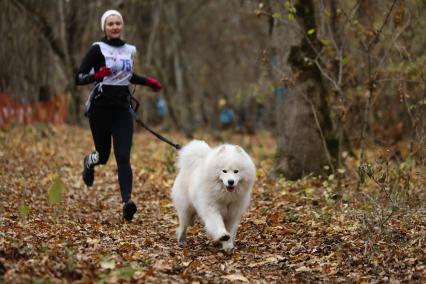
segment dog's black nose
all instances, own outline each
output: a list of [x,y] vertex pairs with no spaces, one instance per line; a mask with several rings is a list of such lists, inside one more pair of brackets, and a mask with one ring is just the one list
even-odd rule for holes
[[234,184],[234,180],[228,180],[228,185],[232,186]]

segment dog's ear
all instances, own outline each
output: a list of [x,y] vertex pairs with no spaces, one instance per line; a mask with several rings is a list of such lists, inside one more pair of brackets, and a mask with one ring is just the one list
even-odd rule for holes
[[221,153],[225,151],[226,149],[226,145],[221,145],[223,146],[220,146],[218,153]]
[[237,152],[241,153],[245,151],[240,147],[241,146],[235,145],[235,147],[237,151]]

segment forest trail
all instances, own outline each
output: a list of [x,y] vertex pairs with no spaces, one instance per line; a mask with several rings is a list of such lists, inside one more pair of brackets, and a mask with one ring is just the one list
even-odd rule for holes
[[[355,202],[357,176],[349,174],[338,182],[332,178],[322,180],[312,177],[295,182],[268,179],[276,143],[267,133],[249,137],[224,135],[225,141],[242,145],[253,157],[258,168],[252,203],[238,230],[236,249],[232,255],[224,254],[218,245],[209,240],[199,223],[189,230],[187,247],[181,249],[174,238],[177,219],[170,197],[171,186],[176,175],[174,168],[176,151],[143,131],[136,133],[132,150],[132,162],[134,178],[133,198],[138,206],[138,211],[132,223],[121,221],[121,206],[114,158],[110,159],[107,165],[97,168],[95,184],[92,188],[86,188],[81,179],[82,157],[93,149],[89,130],[75,127],[38,125],[16,128],[0,132],[0,283],[103,283],[142,282],[154,283],[205,282],[279,283],[290,282],[352,282],[399,281],[426,282],[426,213],[420,209],[406,209],[400,217],[391,219],[382,233],[367,231],[360,217],[362,205]],[[176,142],[183,143],[188,141],[179,135],[168,133]],[[210,137],[203,137],[212,145],[220,143]],[[355,161],[348,160],[347,164],[355,165]]]

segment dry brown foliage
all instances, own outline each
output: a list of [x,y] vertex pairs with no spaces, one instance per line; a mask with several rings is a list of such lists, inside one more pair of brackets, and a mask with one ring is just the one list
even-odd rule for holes
[[[126,282],[171,283],[187,282],[216,283],[238,282],[265,283],[306,282],[384,282],[389,281],[426,282],[426,218],[422,193],[423,174],[414,175],[410,182],[410,194],[416,196],[417,203],[407,201],[378,229],[374,227],[374,216],[366,214],[388,209],[372,191],[375,183],[367,181],[357,192],[356,159],[346,157],[347,171],[326,178],[310,177],[294,182],[267,179],[275,148],[275,141],[268,133],[255,136],[236,136],[224,133],[225,140],[242,145],[254,157],[258,169],[252,204],[249,211],[243,218],[238,231],[236,249],[232,255],[223,254],[219,246],[209,241],[200,224],[189,230],[187,248],[179,248],[174,237],[177,220],[169,195],[175,174],[173,165],[176,152],[143,131],[136,134],[132,151],[132,161],[134,176],[134,199],[139,209],[133,222],[128,223],[121,221],[121,207],[114,159],[105,166],[97,168],[95,186],[86,189],[81,179],[82,157],[92,149],[89,131],[76,127],[39,125],[14,128],[0,132],[0,283],[122,283]],[[58,204],[48,197],[53,182],[58,175],[65,191]],[[186,141],[181,135],[167,133],[175,140],[182,143]],[[210,144],[219,144],[212,137],[204,136]],[[375,203],[360,196],[369,196]]]

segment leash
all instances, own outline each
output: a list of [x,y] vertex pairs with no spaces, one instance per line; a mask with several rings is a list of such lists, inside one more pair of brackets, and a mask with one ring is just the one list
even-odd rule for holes
[[137,116],[137,111],[140,105],[140,104],[137,99],[136,99],[132,96],[130,96],[131,102],[132,102],[136,105],[134,107],[132,103],[131,104],[131,108],[133,111],[133,115],[135,119],[136,122],[142,127],[158,138],[160,140],[170,145],[176,149],[176,150],[180,150],[182,147],[181,145],[174,143],[170,140],[156,132],[147,125],[139,118]]

